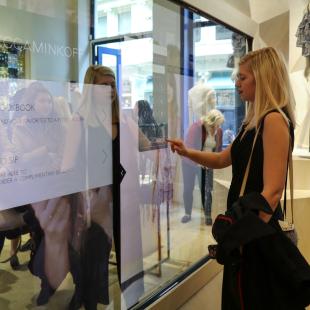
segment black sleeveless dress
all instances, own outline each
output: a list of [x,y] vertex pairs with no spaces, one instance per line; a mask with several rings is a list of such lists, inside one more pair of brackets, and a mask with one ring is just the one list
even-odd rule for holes
[[[256,132],[255,128],[249,131],[241,138],[244,133],[245,128],[243,127],[233,143],[231,149],[232,171],[232,179],[231,184],[228,195],[227,202],[227,209],[230,209],[235,201],[238,200],[242,182],[251,151],[254,138]],[[245,190],[245,194],[253,191],[257,192],[261,192],[263,189],[263,166],[264,162],[263,151],[262,130],[260,130],[257,139],[253,152],[248,178]]]
[[[273,308],[271,303],[266,304],[266,307],[259,303],[255,303],[255,296],[259,296],[260,300],[268,300],[272,293],[271,281],[269,282],[265,271],[269,268],[260,262],[260,254],[255,246],[255,242],[251,242],[254,244],[247,244],[243,249],[243,262],[239,265],[224,265],[224,271],[222,293],[222,310],[257,309],[281,309],[279,308]],[[244,175],[251,151],[253,142],[256,132],[255,127],[244,134],[245,126],[243,126],[239,134],[234,141],[231,148],[232,172],[232,180],[227,199],[227,209],[229,210],[238,199]],[[264,162],[263,141],[262,137],[264,125],[264,119],[263,119],[253,152],[248,179],[245,190],[244,195],[253,192],[261,193],[263,189],[263,168]],[[270,221],[271,225],[279,229],[278,219],[283,218],[280,202]],[[294,129],[290,125],[290,135],[293,142],[294,137]],[[244,294],[248,296],[240,297]]]
[[[240,132],[234,141],[231,148],[232,172],[232,179],[227,200],[227,209],[231,208],[233,203],[238,200],[243,178],[250,155],[254,138],[256,133],[256,129],[249,130],[246,134],[244,134],[245,126],[243,126]],[[257,138],[253,152],[248,178],[244,194],[247,194],[251,192],[262,192],[263,188],[263,168],[264,162],[263,141],[262,137],[264,126],[264,117],[261,124],[260,131]],[[290,126],[290,135],[293,147],[294,144],[294,130],[293,126]],[[279,207],[277,211],[281,211]],[[280,216],[280,212],[276,214]],[[270,111],[269,113],[276,111]]]

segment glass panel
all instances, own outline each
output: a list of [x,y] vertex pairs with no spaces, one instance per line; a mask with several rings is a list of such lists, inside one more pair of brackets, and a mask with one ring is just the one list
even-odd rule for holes
[[[128,40],[121,42],[97,45],[99,46],[120,51],[121,59],[121,67],[122,83],[121,87],[122,91],[120,95],[121,100],[120,101],[123,108],[133,109],[137,101],[147,99],[151,99],[150,93],[152,93],[152,66],[153,54],[152,52],[153,42],[152,38],[143,38],[145,39],[132,40]],[[116,68],[116,57],[105,53],[102,53],[102,64],[111,67],[114,71]],[[152,102],[150,102],[151,106]]]
[[[135,33],[151,31],[152,29],[152,0],[137,1],[125,0],[116,0],[112,1],[108,0],[95,0],[95,28],[95,38],[110,37],[128,33]],[[104,16],[106,22],[103,22],[102,17]]]
[[103,58],[102,56],[102,62],[101,64],[105,66],[109,67],[115,72],[116,72],[117,64],[117,58],[113,55],[105,54]]
[[194,86],[189,92],[189,125],[196,122],[202,117],[211,109],[215,108],[222,112],[225,120],[221,127],[223,132],[223,148],[231,143],[240,127],[244,112],[244,106],[241,102],[239,97],[235,91],[234,80],[235,68],[241,56],[246,53],[246,38],[239,34],[235,33],[221,25],[207,23],[205,25],[194,22],[194,31],[200,30],[200,41],[195,41],[194,48],[194,71]]
[[[165,142],[165,138],[183,137],[190,146],[201,149],[219,150],[231,143],[243,117],[243,111],[236,108],[241,104],[233,83],[234,66],[245,49],[245,44],[239,54],[235,54],[232,37],[238,35],[224,27],[196,14],[186,11],[183,18],[181,7],[168,1],[153,1],[153,27],[152,38],[131,39],[130,35],[121,37],[118,43],[98,43],[98,46],[120,51],[121,62],[119,66],[122,78],[120,92],[120,161],[126,172],[121,185],[121,272],[122,292],[128,307],[146,298],[152,293],[170,282],[207,254],[207,245],[214,242],[211,233],[212,219],[226,208],[225,187],[230,177],[229,171],[221,172],[204,169],[171,153]],[[212,119],[208,112],[214,108],[223,119],[207,128],[201,121],[201,117]],[[185,29],[189,29],[187,45],[183,47],[181,41]],[[224,137],[221,143],[216,144],[216,136],[220,131]],[[106,65],[110,55],[97,55]],[[187,67],[192,60],[193,70],[192,75]],[[180,28],[180,21],[184,21],[184,29]],[[242,44],[247,42],[243,36]],[[208,139],[202,140],[208,135]]]
[[56,2],[47,0],[42,6],[42,1],[8,1],[6,5],[1,5],[0,14],[1,35],[0,40],[0,163],[0,241],[1,263],[0,291],[0,309],[31,309],[43,307],[47,309],[62,309],[66,308],[77,309],[81,307],[97,309],[97,304],[113,303],[113,297],[109,299],[109,283],[117,283],[116,267],[109,262],[113,236],[112,214],[113,208],[113,164],[112,147],[115,140],[115,124],[112,128],[115,82],[111,76],[98,77],[95,67],[88,71],[85,86],[82,82],[88,66],[89,28],[89,7],[76,7],[77,2],[67,1]]
[[130,33],[131,31],[131,11],[126,11],[118,14],[118,30],[119,34],[122,34],[128,32],[128,29]]
[[[121,309],[129,308],[174,280],[196,262],[207,255],[207,244],[212,242],[210,220],[226,206],[225,195],[229,172],[213,172],[183,160],[169,149],[165,139],[180,137],[200,148],[224,147],[231,142],[243,116],[242,109],[231,78],[243,50],[238,42],[243,40],[230,31],[199,15],[182,9],[175,3],[164,0],[96,0],[93,13],[88,1],[15,1],[1,1],[0,18],[0,194],[0,237],[1,261],[8,261],[1,266],[0,289],[2,293],[0,300],[0,309],[25,309],[43,306],[48,309],[79,308],[94,309],[98,308]],[[200,116],[208,117],[209,105],[213,105],[224,114],[225,122],[221,124],[224,144],[214,145],[215,127],[208,142],[202,140],[203,130],[209,130],[200,122]],[[195,101],[202,94],[191,91],[196,85],[211,92],[201,100]],[[90,20],[94,20],[94,37],[106,39],[89,42]],[[90,66],[89,45],[94,47],[96,65]],[[193,125],[199,130],[189,135]],[[186,211],[192,217],[184,217]]]
[[96,34],[95,32],[95,37],[103,37],[107,36],[107,16],[105,15],[101,15],[103,16],[98,16],[97,24],[95,28]]

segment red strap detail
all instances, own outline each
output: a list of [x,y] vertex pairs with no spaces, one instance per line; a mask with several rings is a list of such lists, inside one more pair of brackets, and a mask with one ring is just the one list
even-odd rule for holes
[[223,215],[218,215],[217,219],[218,217],[218,219],[230,222],[230,224],[233,224],[234,221],[233,220],[231,217]]

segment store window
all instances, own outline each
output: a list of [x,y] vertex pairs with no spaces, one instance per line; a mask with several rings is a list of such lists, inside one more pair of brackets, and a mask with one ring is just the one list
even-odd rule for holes
[[[7,220],[1,223],[0,238],[2,276],[0,308],[25,309],[43,306],[49,309],[107,307],[113,309],[144,308],[150,297],[172,285],[192,266],[208,262],[207,245],[213,242],[211,231],[212,219],[226,207],[222,187],[226,179],[215,172],[213,177],[202,168],[185,161],[170,151],[165,138],[182,138],[191,143],[189,131],[199,128],[192,136],[200,148],[203,126],[200,122],[212,108],[219,110],[225,119],[221,124],[223,143],[217,147],[226,147],[233,139],[243,117],[242,106],[234,88],[233,77],[239,59],[247,48],[247,39],[243,34],[219,24],[203,14],[195,13],[173,1],[153,0],[43,1],[0,1],[0,210]],[[206,181],[213,182],[213,190],[206,192]]]
[[208,109],[216,108],[222,112],[225,118],[225,122],[221,125],[223,132],[223,148],[230,144],[238,131],[244,114],[244,106],[241,102],[235,90],[234,80],[235,72],[235,67],[238,61],[246,52],[246,37],[234,32],[223,25],[219,25],[207,19],[202,21],[195,18],[193,26],[195,30],[199,29],[201,38],[199,42],[195,41],[193,48],[194,55],[194,84],[191,91],[192,95],[197,96],[197,91],[205,92],[205,103],[200,101],[197,105],[194,101],[188,102],[191,104],[189,112],[189,123],[196,121],[206,113]]
[[107,16],[105,15],[103,15],[98,17],[98,23],[96,27],[95,26],[96,32],[96,37],[103,37],[107,36]]
[[[116,0],[112,1],[108,0],[94,0],[94,39],[101,38],[108,36],[109,37],[132,33],[147,32],[152,30],[152,0],[145,0],[141,1],[137,0],[132,1],[126,0]],[[100,29],[101,16],[105,16],[108,26],[106,32],[102,33]]]
[[216,30],[216,40],[224,40],[231,39],[232,34],[231,31],[223,26],[219,25],[216,25],[215,32]]
[[131,12],[129,11],[124,11],[126,12],[122,12],[118,13],[118,32],[119,34],[123,34],[126,33],[131,32]]
[[[211,236],[211,223],[215,216],[227,207],[222,186],[222,177],[215,172],[213,177],[200,167],[184,162],[169,150],[164,138],[180,137],[201,149],[202,126],[201,118],[207,116],[210,110],[215,109],[224,117],[220,129],[223,134],[223,140],[217,149],[223,149],[232,142],[238,130],[244,115],[244,108],[235,90],[234,81],[235,69],[241,56],[247,51],[247,38],[227,27],[169,1],[133,1],[129,2],[123,1],[105,1],[105,6],[110,7],[112,12],[124,12],[124,20],[129,23],[131,11],[131,25],[127,24],[125,33],[119,28],[116,36],[97,38],[93,41],[94,63],[106,65],[116,70],[121,78],[118,83],[120,102],[120,161],[126,172],[121,187],[122,258],[121,280],[127,288],[123,293],[130,292],[134,302],[141,303],[164,286],[172,282],[192,265],[203,259],[207,260],[207,245],[214,241]],[[141,19],[133,19],[138,7],[141,13],[147,11],[153,27],[148,27],[148,21],[140,14]],[[215,184],[212,191],[205,191],[206,181]],[[141,34],[137,33],[141,20],[145,27],[141,27]],[[114,27],[112,20],[108,27]]]

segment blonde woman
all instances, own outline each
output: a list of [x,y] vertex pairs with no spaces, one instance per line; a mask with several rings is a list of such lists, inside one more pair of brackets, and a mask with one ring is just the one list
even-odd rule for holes
[[[97,309],[97,304],[109,304],[109,259],[112,246],[113,232],[118,266],[120,249],[119,218],[119,188],[120,168],[116,161],[112,161],[111,156],[107,156],[108,165],[103,165],[103,152],[112,153],[115,159],[119,154],[119,133],[118,96],[116,90],[115,74],[109,67],[91,65],[87,70],[84,79],[83,91],[78,111],[73,115],[66,127],[66,141],[60,170],[73,173],[64,182],[65,187],[68,183],[74,184],[76,193],[65,196],[31,204],[40,227],[30,265],[32,272],[41,278],[41,290],[37,299],[38,306],[47,304],[50,298],[59,287],[69,271],[72,275],[75,289],[68,308],[73,309],[79,309],[82,305],[87,309]],[[113,227],[113,215],[116,219],[116,227]]]
[[[170,140],[172,151],[191,159],[202,165],[212,168],[222,168],[232,165],[232,180],[228,195],[227,207],[231,212],[235,211],[238,202],[247,201],[254,205],[257,211],[244,211],[229,228],[229,233],[223,235],[218,245],[225,243],[232,252],[225,252],[226,248],[221,248],[227,256],[221,259],[224,266],[224,272],[222,294],[222,309],[283,309],[304,309],[309,302],[310,292],[309,283],[301,288],[300,283],[304,283],[300,275],[309,281],[310,277],[309,266],[292,243],[282,232],[278,223],[281,213],[280,201],[285,184],[290,141],[293,145],[295,120],[293,110],[295,104],[290,85],[289,78],[284,62],[274,48],[268,47],[246,54],[240,61],[236,84],[237,90],[242,100],[248,102],[248,111],[239,134],[232,144],[219,153],[200,151],[186,148],[181,140]],[[240,190],[247,163],[249,159],[254,137],[257,130],[259,131],[252,158],[248,179],[243,197],[239,198]],[[235,231],[239,228],[239,235]]]

